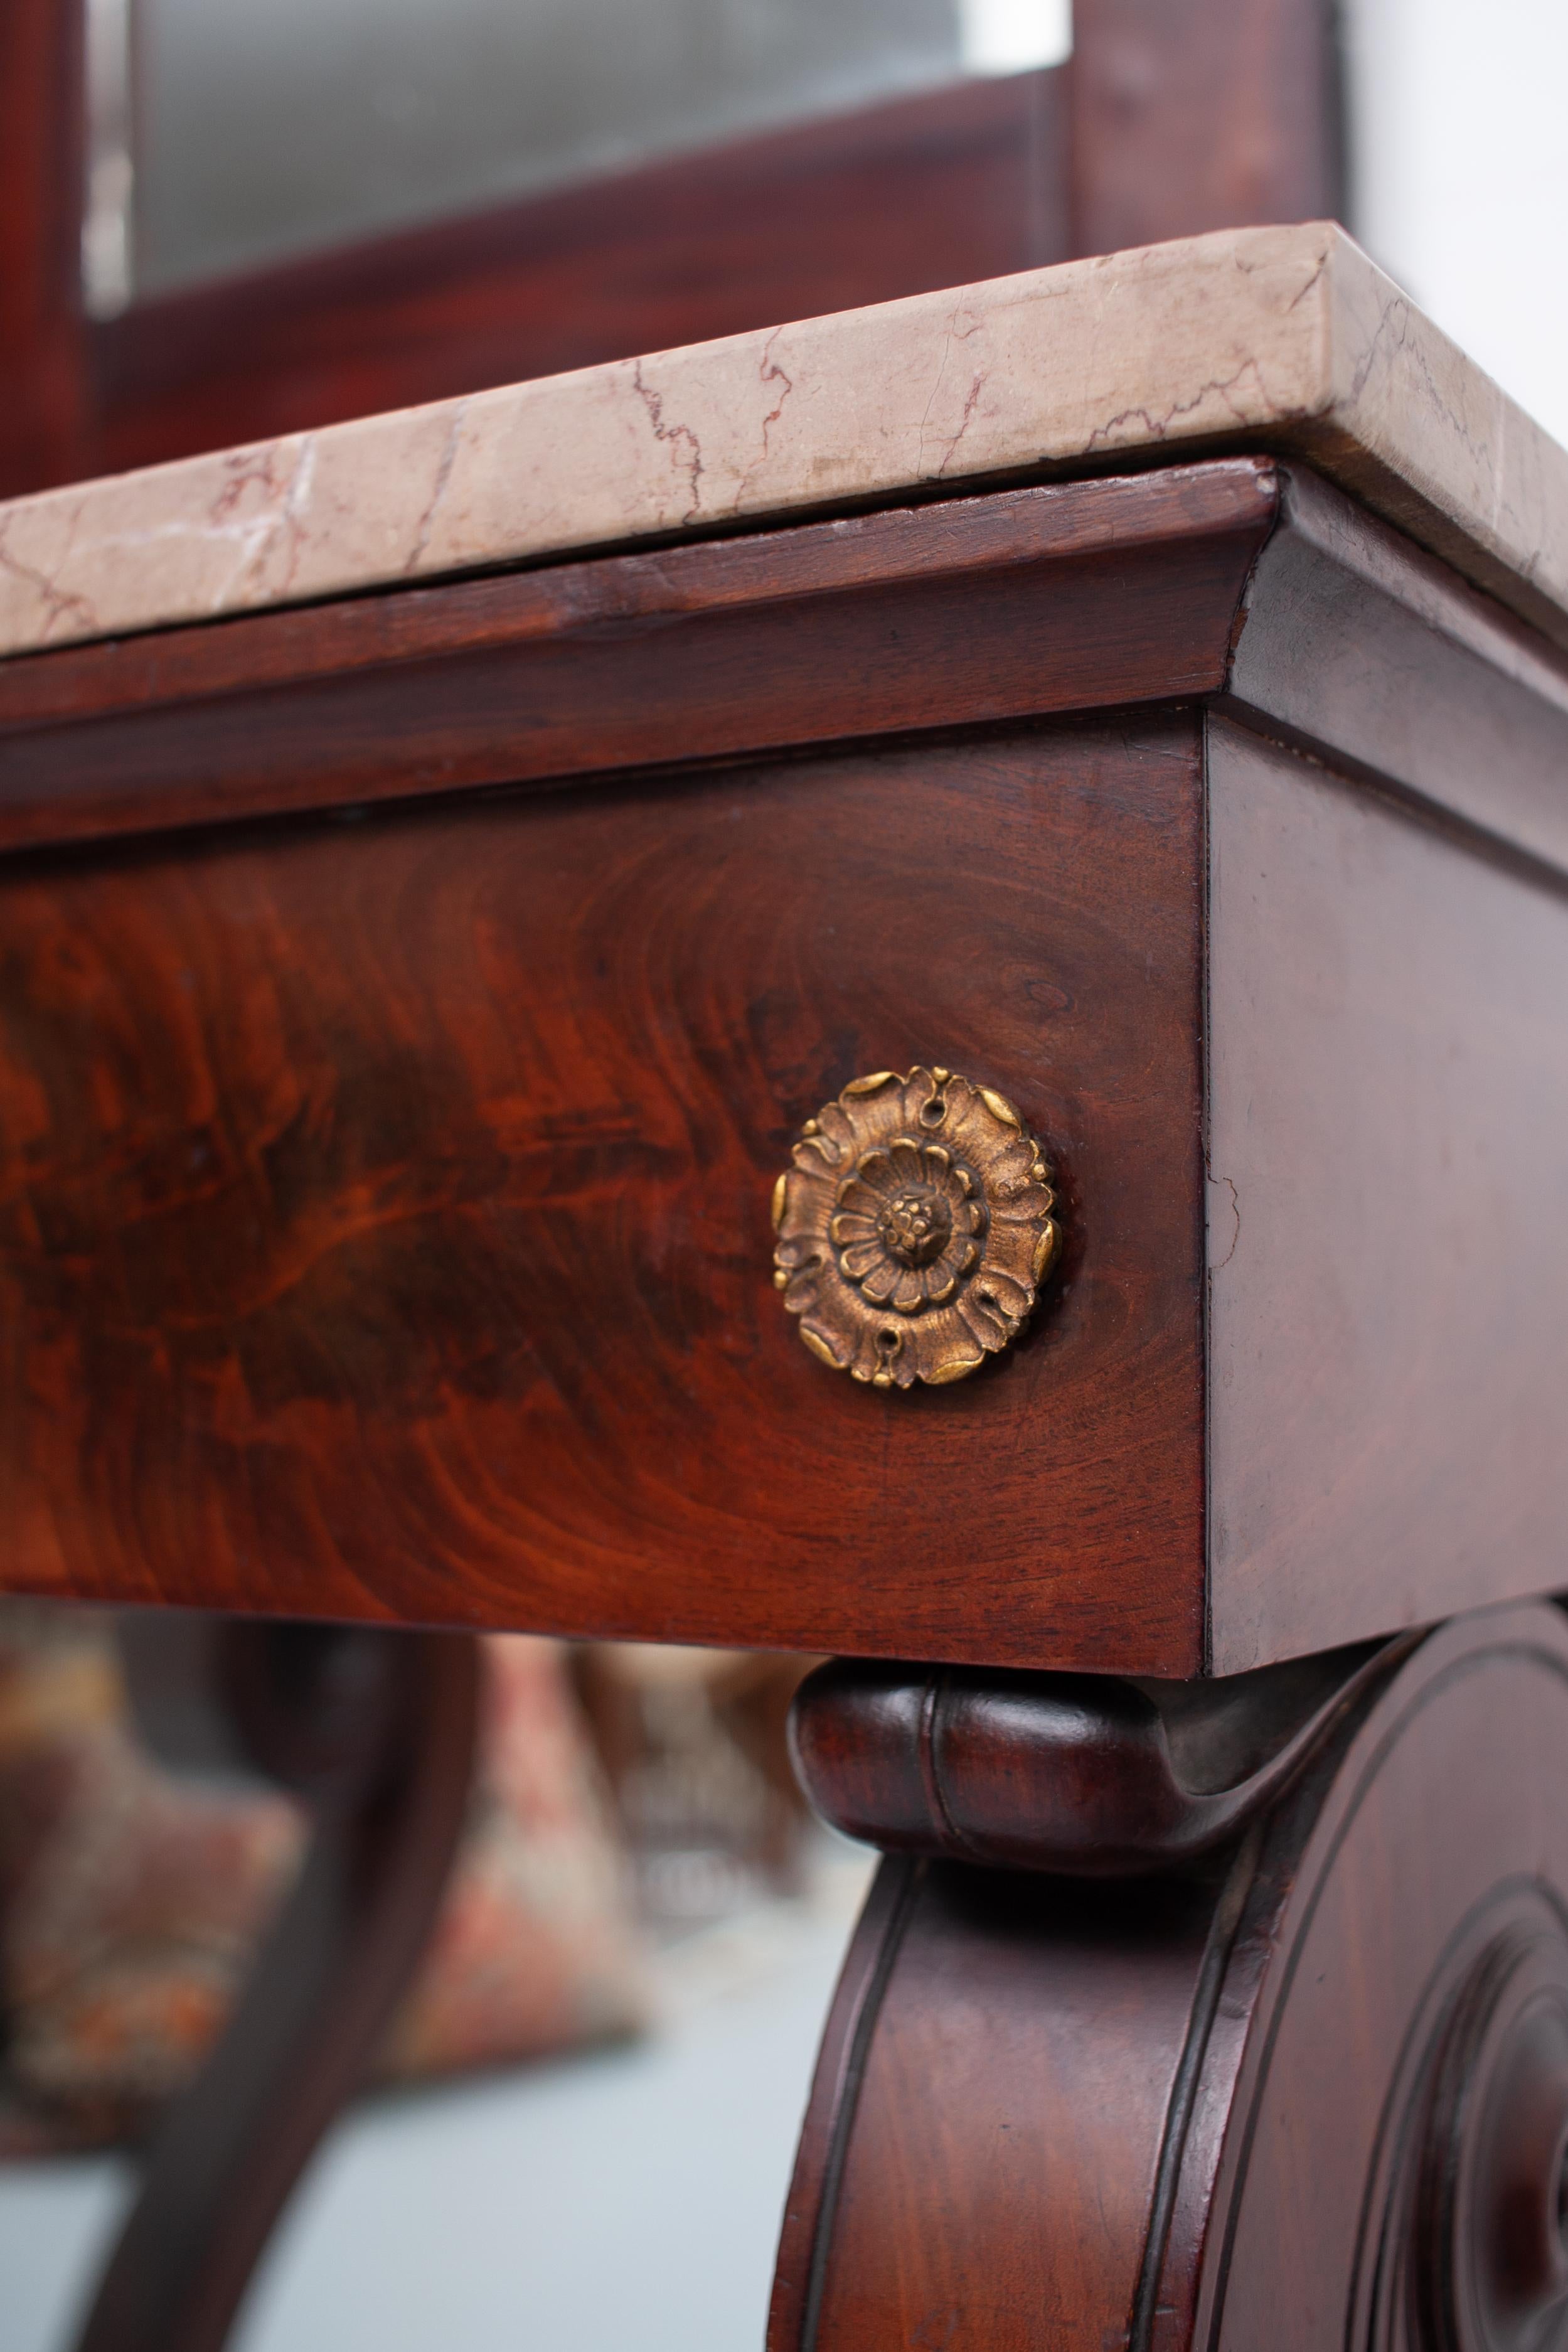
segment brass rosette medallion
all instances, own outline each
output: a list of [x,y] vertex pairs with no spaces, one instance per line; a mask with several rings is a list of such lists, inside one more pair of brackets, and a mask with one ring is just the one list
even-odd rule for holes
[[905,1076],[885,1071],[854,1080],[805,1128],[774,1193],[776,1283],[806,1345],[824,1361],[877,1387],[951,1382],[973,1371],[1017,1337],[1060,1242],[1049,1166],[1012,1106],[998,1093],[939,1067],[917,1067]]

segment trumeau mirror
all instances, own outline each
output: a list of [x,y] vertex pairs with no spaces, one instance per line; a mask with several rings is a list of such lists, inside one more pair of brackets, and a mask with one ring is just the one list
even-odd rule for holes
[[1563,91],[1568,83],[1568,10],[1550,0],[1345,0],[1343,18],[1349,154],[1349,225],[1364,246],[1448,334],[1557,438],[1568,441],[1568,307],[1562,299],[1560,224],[1568,211],[1568,142],[1562,134]]
[[241,0],[89,0],[93,174],[85,258],[90,306],[101,315],[126,301],[386,230],[580,182],[593,175],[983,76],[1056,65],[1071,41],[1066,0],[279,0],[263,9]]
[[649,352],[1205,230],[1342,213],[1333,0],[15,0],[0,16],[0,220],[18,261],[0,292],[9,367],[0,389],[0,496]]

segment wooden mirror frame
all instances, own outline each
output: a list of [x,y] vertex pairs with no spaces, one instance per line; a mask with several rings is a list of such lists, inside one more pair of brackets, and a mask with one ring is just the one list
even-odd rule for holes
[[1332,0],[1076,0],[1074,56],[1051,70],[974,81],[728,143],[139,302],[111,320],[88,319],[79,298],[84,95],[82,0],[5,0],[0,34],[0,489],[5,495],[632,354],[1204,230],[1337,214],[1342,194],[1339,87]]

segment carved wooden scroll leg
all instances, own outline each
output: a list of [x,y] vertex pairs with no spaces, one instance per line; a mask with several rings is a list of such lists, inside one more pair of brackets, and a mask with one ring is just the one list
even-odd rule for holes
[[1200,1689],[834,1665],[803,1688],[795,1726],[802,1778],[823,1811],[892,1847],[849,1958],[823,2045],[781,2242],[769,2352],[1560,2352],[1568,2342],[1568,1619],[1546,1604],[1460,1620],[1427,1636]]
[[425,1944],[461,1826],[473,1764],[478,1664],[470,1637],[231,1622],[211,1625],[212,1671],[228,1724],[248,1759],[312,1803],[317,1827],[298,1882],[263,1946],[231,2025],[198,2081],[170,2116],[150,2152],[142,2189],[105,2270],[78,2352],[213,2352],[224,2342],[255,2263],[300,2171],[340,2105],[363,2077]]

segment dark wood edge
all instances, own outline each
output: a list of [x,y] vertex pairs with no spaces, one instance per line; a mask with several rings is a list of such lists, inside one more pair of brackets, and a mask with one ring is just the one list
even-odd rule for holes
[[1568,866],[1568,655],[1312,472],[1292,466],[1281,468],[1280,518],[1245,588],[1235,653],[1218,712],[1409,800],[1562,876]]
[[1209,694],[1224,685],[1241,590],[1277,514],[1276,469],[1269,459],[1244,457],[1090,481],[1051,484],[754,535],[266,615],[33,656],[0,667],[0,849],[335,809],[862,737]]
[[849,1944],[821,2043],[781,2227],[766,2339],[766,2352],[813,2352],[839,2192],[858,2095],[882,2002],[918,1891],[925,1864],[900,1858],[883,1858]]
[[80,295],[83,163],[84,23],[82,0],[6,0],[0,11],[0,494],[7,495],[68,475],[82,445],[86,335]]
[[1250,224],[1341,216],[1344,190],[1336,0],[1075,0],[1071,75],[1074,250],[1099,253]]
[[1228,1843],[1281,1796],[1361,1695],[1416,1637],[1403,1636],[1189,1686],[1102,1676],[833,1660],[812,1672],[795,1695],[789,1724],[795,1774],[817,1811],[846,1835],[885,1850],[988,1867],[1116,1878],[1184,1865]]
[[1268,528],[1275,517],[1271,461],[1244,457],[1088,480],[1061,481],[632,552],[596,555],[444,585],[404,588],[47,651],[0,662],[0,730],[128,713],[142,708],[336,678],[364,671],[471,654],[518,652],[554,637],[619,632],[727,611],[907,586],[934,576],[958,579],[999,569],[1112,552],[1129,556],[1170,542]]
[[1001,721],[1187,697],[1422,806],[1559,876],[1568,869],[1568,655],[1307,469],[1243,456],[1125,475],[1051,483],[136,635],[0,663],[0,850],[362,806],[457,791],[545,782],[925,729]]
[[[1265,1825],[1256,1874],[1232,1943],[1211,2036],[1214,2053],[1194,2102],[1197,2158],[1179,2193],[1203,2206],[1205,2237],[1188,2342],[1210,2344],[1225,2303],[1242,2204],[1237,2185],[1245,2180],[1264,2111],[1262,2098],[1294,1981],[1311,1947],[1309,1931],[1346,1837],[1394,1748],[1448,1685],[1479,1671],[1501,1653],[1532,1656],[1568,1687],[1568,1654],[1559,1602],[1533,1600],[1465,1612],[1417,1634],[1392,1661],[1396,1670],[1367,1688],[1303,1779]],[[1290,1938],[1281,1951],[1281,1916],[1290,1902]],[[1217,2215],[1224,2218],[1218,2231],[1207,2225]]]
[[[316,1832],[294,1888],[263,1944],[231,2022],[196,2082],[170,2113],[151,2149],[139,2195],[110,2252],[77,2343],[77,2352],[219,2352],[271,2230],[320,2137],[369,2069],[427,1943],[465,1813],[476,1735],[479,1654],[472,1637],[374,1629],[340,1630],[229,1621],[221,1652],[223,1692],[249,1756],[314,1805]],[[327,1667],[300,1683],[299,1664]]]
[[1236,1939],[1257,1874],[1265,1828],[1260,1817],[1250,1823],[1233,1848],[1211,1919],[1166,2121],[1150,2204],[1149,2221],[1134,2297],[1126,2352],[1152,2352],[1162,2337],[1156,2331],[1187,2145],[1211,2035]]

